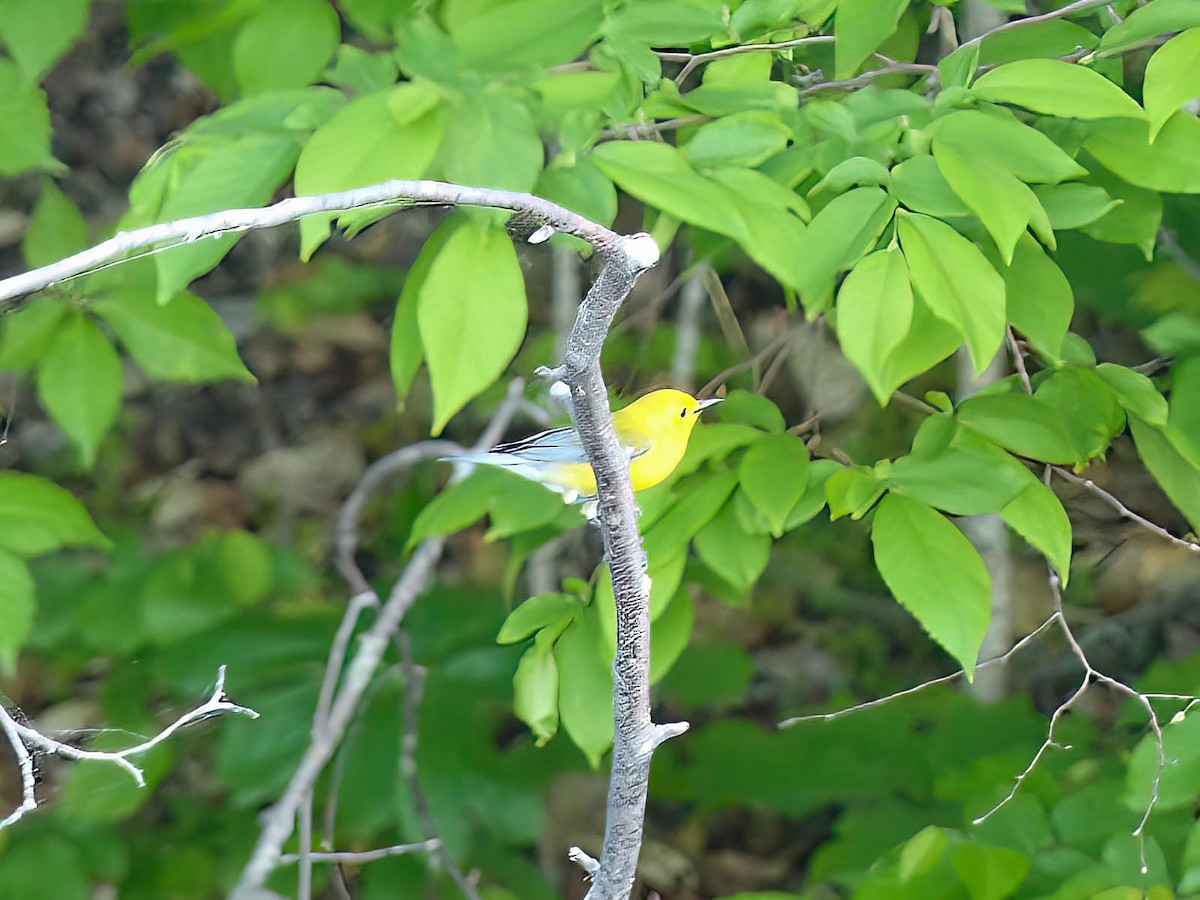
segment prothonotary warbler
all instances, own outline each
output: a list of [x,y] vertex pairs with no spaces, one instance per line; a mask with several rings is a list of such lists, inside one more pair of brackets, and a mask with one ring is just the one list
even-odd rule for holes
[[[699,400],[687,393],[672,389],[660,389],[643,396],[612,414],[613,422],[619,441],[629,452],[631,481],[634,492],[657,485],[668,477],[682,458],[701,411],[720,402],[721,398]],[[455,461],[499,466],[556,490],[569,503],[594,497],[596,493],[595,478],[576,431],[569,426],[542,432],[524,439],[499,445],[485,453],[471,453],[449,458]]]

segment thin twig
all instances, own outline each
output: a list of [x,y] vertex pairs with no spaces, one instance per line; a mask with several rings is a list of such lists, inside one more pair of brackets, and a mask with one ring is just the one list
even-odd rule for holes
[[868,71],[852,77],[844,79],[819,82],[798,89],[799,97],[805,97],[824,92],[851,89],[868,85],[883,76],[911,74],[924,77],[936,74],[938,67],[925,64],[896,62],[878,69]]
[[765,358],[776,352],[782,347],[786,345],[790,337],[790,333],[785,330],[773,338],[758,351],[748,358],[730,366],[718,373],[701,388],[697,396],[703,399],[716,389],[729,378],[741,372],[759,365]]
[[1051,466],[1053,473],[1066,480],[1083,487],[1104,501],[1122,516],[1174,545],[1195,553],[1200,553],[1200,545],[1187,541],[1172,534],[1164,528],[1132,511],[1114,496],[1090,480],[1076,475],[1068,469],[1057,466]]
[[658,53],[659,58],[668,61],[685,61],[685,65],[675,78],[675,84],[680,87],[687,78],[698,66],[713,60],[748,53],[790,49],[804,46],[834,43],[835,37],[831,35],[814,35],[778,42],[739,45],[696,54],[665,52]]
[[1110,0],[1077,0],[1062,7],[1040,15],[1025,17],[1006,22],[979,35],[963,43],[961,47],[975,45],[990,37],[1000,33],[1037,24],[1087,11],[1107,5]]
[[[424,850],[432,851],[442,847],[441,839],[435,838],[413,843],[396,845],[369,851],[347,851],[317,852],[309,854],[309,859],[315,862],[327,862],[343,864],[359,865],[385,858],[407,854]],[[292,864],[302,859],[301,854],[283,854],[279,861],[281,865]]]
[[[830,721],[891,702],[897,699],[915,694],[937,685],[953,682],[964,675],[962,669],[880,698],[860,703],[828,713],[804,715],[783,720],[777,727],[784,728],[808,721]],[[977,671],[1005,662],[1034,640],[1054,622],[1056,617],[1052,615],[1031,632],[1019,640],[1003,654],[978,663],[976,667]]]
[[4,732],[16,756],[22,779],[22,801],[16,810],[0,823],[0,830],[12,824],[37,806],[34,794],[35,779],[31,747],[64,758],[112,763],[127,772],[140,788],[145,786],[143,769],[129,760],[151,750],[183,728],[214,715],[228,712],[258,718],[259,714],[250,708],[237,705],[227,700],[224,691],[226,667],[222,664],[219,668],[214,691],[206,702],[181,716],[155,736],[131,747],[112,751],[88,751],[50,738],[28,725],[20,723],[0,703],[0,727]]
[[1010,325],[1006,330],[1006,339],[1012,355],[1014,368],[1018,375],[1027,394],[1033,394],[1033,389],[1022,349]]

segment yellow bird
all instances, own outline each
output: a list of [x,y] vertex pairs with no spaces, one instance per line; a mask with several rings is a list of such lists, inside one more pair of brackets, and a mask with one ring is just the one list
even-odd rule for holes
[[[672,389],[660,389],[643,396],[612,414],[618,439],[629,455],[632,488],[638,491],[654,486],[668,477],[682,459],[700,412],[720,402],[721,397],[700,401],[685,392]],[[590,499],[597,493],[594,474],[574,427],[563,427],[542,432],[524,439],[499,445],[485,453],[469,453],[449,458],[456,461],[499,466],[558,491],[568,503]]]

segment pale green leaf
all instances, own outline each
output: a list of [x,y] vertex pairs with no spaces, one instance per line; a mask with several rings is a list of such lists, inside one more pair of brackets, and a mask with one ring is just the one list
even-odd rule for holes
[[1039,236],[1053,248],[1054,237],[1048,217],[1030,188],[1004,168],[989,161],[965,156],[952,146],[935,139],[933,145],[933,155],[939,168],[954,191],[981,221],[994,240],[1005,263],[1011,263],[1016,244],[1030,224]]
[[130,355],[146,373],[155,378],[193,383],[204,383],[226,379],[256,382],[238,355],[235,339],[217,313],[206,302],[184,291],[165,305],[158,304],[150,294],[136,290],[108,295],[92,303],[91,308],[110,325]]
[[51,418],[67,435],[78,449],[84,466],[91,468],[100,442],[114,423],[120,406],[122,376],[120,360],[111,343],[85,316],[76,312],[60,327],[40,363],[37,381],[38,395]]
[[959,408],[957,415],[960,422],[974,429],[1017,455],[1045,462],[1059,464],[1071,464],[1078,461],[1078,453],[1070,436],[1055,410],[1025,393],[977,395],[964,402]]
[[33,84],[26,81],[14,64],[0,56],[0,176],[12,177],[33,170],[54,173],[65,171],[65,167],[52,156],[50,149],[51,130],[49,113],[44,93]]
[[1166,121],[1185,103],[1200,96],[1200,28],[1192,28],[1174,37],[1155,52],[1146,65],[1143,86],[1143,100],[1150,125],[1150,139],[1152,143]]
[[827,308],[831,303],[834,277],[838,272],[852,268],[862,256],[871,250],[891,218],[896,206],[894,199],[877,187],[857,188],[835,198],[814,216],[796,250],[799,282],[797,286],[806,310],[815,313]]
[[63,319],[69,311],[68,305],[55,297],[44,297],[28,303],[0,317],[0,371],[25,371],[37,363],[50,345]]
[[1112,27],[1101,38],[1098,49],[1107,54],[1116,54],[1157,36],[1200,26],[1200,5],[1193,0],[1152,0],[1146,4],[1132,9],[1125,19]]
[[595,222],[610,226],[616,217],[618,201],[615,186],[587,157],[577,157],[571,166],[551,164],[540,173],[534,193],[581,214]]
[[913,285],[936,315],[956,327],[964,337],[978,374],[989,364],[1003,338],[1005,323],[1005,296],[1003,280],[975,245],[944,222],[919,214],[906,214],[898,218],[898,234],[908,262]]
[[0,671],[9,679],[15,674],[17,656],[32,628],[35,610],[35,587],[33,578],[25,561],[7,549],[0,547]]
[[610,666],[600,650],[605,644],[601,631],[597,611],[594,605],[586,609],[555,643],[553,651],[559,674],[559,713],[562,726],[586,758],[593,769],[597,769],[603,756],[611,746],[613,737],[613,693]]
[[233,64],[238,83],[244,95],[304,86],[315,80],[332,57],[340,38],[340,24],[335,9],[323,0],[288,0],[287,3],[264,3],[242,26],[233,42]]
[[1080,228],[1093,223],[1121,205],[1121,201],[1112,197],[1101,186],[1074,182],[1064,184],[1039,186],[1034,191],[1055,230],[1063,230]]
[[583,606],[581,599],[573,594],[551,593],[530,597],[515,608],[505,620],[496,638],[498,644],[510,644],[524,640],[543,628],[554,625],[567,618],[573,617]]
[[887,357],[904,339],[908,333],[913,313],[913,296],[907,264],[899,249],[893,248],[872,253],[859,262],[846,278],[838,292],[836,321],[838,339],[844,354],[861,372],[881,405],[886,405],[897,385],[888,383],[884,376]]
[[[417,179],[423,177],[435,159],[445,133],[446,115],[444,107],[439,104],[440,90],[430,82],[414,81],[356,99],[342,108],[315,131],[304,147],[296,163],[295,186],[297,195],[308,195],[361,187],[393,179]],[[331,222],[337,214],[318,214],[301,220],[301,257],[307,260],[329,235]],[[343,225],[364,221],[377,211],[359,211],[341,215]]]
[[971,92],[978,97],[995,102],[1016,105],[1047,115],[1066,118],[1093,119],[1116,117],[1144,118],[1145,114],[1140,106],[1118,86],[1103,76],[1085,66],[1051,59],[1025,59],[1002,65],[983,74],[972,85]]
[[1070,521],[1061,503],[1051,490],[1035,478],[1031,477],[1026,488],[998,511],[1005,523],[1037,550],[1053,565],[1065,586],[1069,579],[1072,539],[1072,533]]
[[699,127],[684,147],[689,162],[701,169],[735,165],[755,167],[786,147],[792,133],[777,114],[752,110],[727,116]]
[[1195,152],[1200,143],[1200,119],[1179,110],[1167,119],[1150,144],[1148,122],[1130,119],[1112,119],[1090,123],[1088,136],[1083,145],[1103,166],[1129,183],[1155,191],[1178,193],[1200,193],[1200,155]]
[[0,472],[0,547],[22,556],[30,557],[52,552],[67,546],[87,546],[108,549],[110,542],[96,527],[83,505],[66,490],[41,477],[17,472]]
[[767,519],[775,536],[781,536],[790,511],[804,494],[808,485],[809,454],[802,440],[787,433],[765,436],[754,442],[746,452],[738,469],[738,477],[743,491],[753,504]]
[[743,528],[738,520],[734,503],[730,501],[695,535],[694,546],[701,561],[740,593],[747,592],[763,573],[769,559],[771,542],[770,536],[749,533]]
[[[1168,415],[1169,433],[1173,443],[1200,469],[1200,356],[1191,356],[1175,362],[1171,371],[1171,398]],[[1143,381],[1136,382],[1141,386],[1141,392],[1146,398],[1146,410],[1127,408],[1151,425],[1161,427],[1168,423],[1161,421],[1161,396],[1145,376],[1130,373]],[[1111,367],[1122,372],[1130,372],[1119,367]]]
[[1027,487],[1031,477],[1029,472],[1009,454],[987,442],[980,441],[974,446],[951,446],[929,456],[910,455],[895,460],[886,480],[890,488],[953,515],[976,515],[998,511],[1011,501]]
[[[1166,400],[1147,376],[1126,367],[1109,363],[1103,363],[1096,367],[1096,372],[1111,388],[1120,404],[1127,412],[1156,427],[1166,427],[1168,419],[1168,405]],[[1191,399],[1200,400],[1200,377],[1196,377],[1195,389],[1188,393],[1192,394],[1183,405],[1199,411],[1200,406],[1190,406]],[[1194,376],[1200,376],[1200,366],[1189,360]],[[1173,371],[1177,378],[1183,364],[1177,364]],[[1176,392],[1180,382],[1176,381]]]
[[0,5],[0,42],[20,69],[24,80],[30,84],[37,84],[60,58],[81,36],[87,24],[90,0],[53,0],[49,4],[43,0],[4,0]]
[[958,110],[936,120],[930,128],[931,135],[945,146],[951,146],[968,159],[987,161],[1006,169],[1025,183],[1055,183],[1068,178],[1084,175],[1086,171],[1043,133],[1023,124],[1007,113],[999,112],[991,114],[973,110]]
[[559,722],[559,673],[552,646],[539,641],[522,655],[513,678],[513,713],[531,729],[537,746],[542,746],[557,733]]
[[824,484],[826,502],[829,506],[830,518],[834,520],[849,515],[856,520],[860,519],[883,493],[887,488],[870,469],[855,466],[842,468],[830,474]]
[[1001,270],[1005,285],[1007,316],[1012,323],[1029,341],[1032,346],[1052,359],[1058,359],[1074,312],[1074,299],[1071,285],[1059,267],[1030,235],[1024,235],[1018,242],[1011,262]]
[[447,180],[455,183],[525,192],[532,189],[543,162],[543,147],[527,103],[500,85],[490,85],[477,92],[467,92],[451,107],[445,139],[438,153]]
[[553,0],[516,0],[500,4],[459,4],[460,8],[479,12],[475,15],[445,23],[462,62],[471,68],[487,71],[502,69],[544,69],[575,60],[597,38],[604,15],[603,4],[598,0],[574,0],[569,4]]
[[511,240],[502,229],[492,228],[471,217],[459,216],[421,283],[416,287],[418,324],[430,374],[434,398],[433,434],[438,434],[454,414],[501,375],[524,338],[527,314],[523,276]]
[[912,318],[907,332],[897,346],[888,354],[880,376],[880,387],[890,396],[891,392],[906,382],[926,372],[934,366],[952,355],[962,343],[961,336],[956,328],[933,313],[924,299],[917,293],[912,296]]
[[908,0],[839,0],[835,22],[835,78],[842,79],[852,76],[859,68],[897,28],[902,15],[908,7]]
[[965,842],[952,847],[950,859],[952,867],[966,886],[972,900],[1003,900],[1013,896],[1028,874],[1031,864],[1029,856],[1017,850],[971,842]]
[[880,503],[872,524],[872,541],[877,567],[894,596],[920,623],[924,629],[960,663],[968,679],[972,679],[978,654],[990,617],[990,580],[983,562],[972,545],[947,519],[924,503],[904,496],[889,494]]
[[1188,460],[1172,442],[1166,432],[1143,421],[1135,415],[1129,415],[1129,426],[1142,461],[1168,497],[1183,514],[1194,529],[1200,533],[1200,472],[1194,464]]
[[939,169],[933,157],[926,154],[912,157],[891,170],[889,190],[895,198],[909,210],[943,218],[970,215],[971,211],[954,192]]
[[32,212],[21,249],[23,258],[27,266],[32,269],[55,262],[87,247],[88,237],[87,226],[80,211],[70,199],[66,197],[52,180],[45,179],[39,198]]

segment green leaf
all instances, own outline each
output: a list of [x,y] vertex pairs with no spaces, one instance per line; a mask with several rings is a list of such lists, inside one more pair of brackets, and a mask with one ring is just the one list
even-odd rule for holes
[[[395,179],[418,179],[424,176],[436,157],[446,129],[446,114],[439,89],[428,81],[414,81],[356,99],[343,107],[313,133],[296,162],[295,187],[297,196],[345,190]],[[322,214],[305,217],[301,222],[301,258],[307,260],[329,235],[331,222],[337,214]],[[364,217],[378,213],[364,210],[341,214],[342,225],[365,221]]]
[[678,589],[660,615],[652,621],[651,633],[650,682],[655,685],[670,671],[687,646],[692,633],[695,611],[691,597],[687,589]]
[[42,357],[52,341],[62,320],[70,310],[67,304],[53,297],[43,297],[23,305],[0,318],[0,371],[24,371],[34,366]]
[[1080,228],[1095,222],[1109,212],[1120,205],[1120,201],[1112,197],[1100,186],[1075,182],[1057,185],[1039,186],[1034,192],[1045,210],[1053,229],[1060,230]]
[[939,168],[954,191],[981,221],[996,243],[1005,264],[1011,263],[1015,246],[1029,225],[1051,248],[1055,246],[1053,232],[1048,218],[1031,189],[1004,168],[984,160],[964,156],[952,146],[935,139],[933,145],[933,155]]
[[[644,531],[644,547],[653,567],[660,560],[671,559],[682,550],[695,534],[717,514],[737,485],[737,474],[731,471],[720,471],[705,478],[685,492],[662,516]],[[703,425],[698,431],[708,430]]]
[[975,515],[998,511],[1020,494],[1029,484],[1031,475],[1021,464],[1008,454],[988,442],[980,441],[975,447],[950,446],[935,454],[927,456],[906,456],[895,460],[886,481],[890,488],[953,515]]
[[833,280],[837,272],[852,268],[862,256],[871,250],[892,217],[896,204],[893,198],[877,187],[857,188],[835,198],[814,217],[796,248],[798,289],[806,310],[813,314],[828,307],[832,299]]
[[466,8],[476,10],[478,14],[462,21],[448,22],[447,26],[460,58],[465,65],[482,71],[540,69],[570,62],[583,53],[598,35],[604,15],[601,0],[581,0],[565,5],[554,0],[516,0],[505,4],[462,4]]
[[340,38],[340,25],[335,8],[322,0],[289,0],[287,4],[265,3],[242,26],[233,42],[233,64],[238,83],[244,95],[303,86],[315,80],[332,57]]
[[938,62],[938,77],[943,89],[954,87],[966,88],[970,83],[978,66],[981,48],[980,43],[969,43],[948,54]]
[[1194,151],[1200,143],[1200,120],[1180,110],[1165,121],[1151,145],[1148,122],[1129,119],[1110,119],[1091,123],[1088,136],[1083,145],[1103,166],[1129,183],[1152,190],[1176,193],[1200,193],[1200,158]]
[[[1171,398],[1168,416],[1170,438],[1179,450],[1195,465],[1200,469],[1200,356],[1193,356],[1176,361],[1171,370]],[[1129,373],[1145,381],[1140,393],[1146,398],[1143,409],[1126,408],[1151,425],[1162,427],[1167,424],[1161,418],[1161,396],[1145,376]],[[1129,372],[1118,367],[1112,367],[1124,372]]]
[[463,529],[486,514],[493,518],[493,531],[489,533],[489,538],[504,536],[542,526],[556,518],[564,507],[560,495],[534,482],[503,470],[480,465],[474,472],[460,482],[448,486],[423,508],[413,524],[409,540],[409,547],[430,536],[451,534]]
[[701,169],[732,165],[756,166],[786,147],[792,133],[777,114],[752,110],[723,117],[700,127],[683,148],[689,162]]
[[1117,243],[1137,245],[1148,258],[1152,255],[1162,221],[1163,199],[1159,192],[1137,187],[1114,175],[1097,163],[1093,163],[1092,179],[1104,189],[1117,205],[1095,221],[1083,227],[1083,232],[1096,240]]
[[49,113],[44,93],[33,84],[26,81],[15,65],[0,56],[0,176],[12,177],[31,170],[53,173],[65,172],[63,165],[52,156],[50,149],[51,130]]
[[740,525],[734,504],[731,500],[695,535],[694,546],[701,561],[740,593],[748,591],[763,573],[770,556],[771,540],[768,536],[749,533]]
[[132,290],[108,295],[91,304],[91,309],[109,324],[131,356],[146,373],[155,378],[193,383],[205,383],[227,379],[253,383],[257,380],[246,368],[238,355],[235,339],[217,313],[206,303],[192,294],[182,293],[165,305],[158,304],[152,296],[142,291]]
[[898,218],[898,234],[909,265],[913,285],[936,315],[956,327],[964,337],[978,374],[987,367],[1003,339],[1005,316],[1004,282],[977,247],[944,222],[920,214],[906,213]]
[[831,473],[825,481],[824,490],[832,521],[847,515],[856,520],[860,519],[884,492],[886,487],[871,470],[863,467],[845,467]]
[[89,469],[94,462],[99,443],[114,423],[120,406],[122,376],[120,360],[111,343],[85,316],[76,312],[60,327],[39,365],[37,383],[39,397],[51,418],[67,435],[78,449],[84,466]]
[[988,114],[972,110],[958,110],[935,121],[929,130],[930,134],[944,146],[952,147],[968,159],[986,161],[1006,169],[1022,181],[1028,183],[1056,183],[1065,179],[1087,174],[1085,170],[1044,134],[1021,123],[1007,114]]
[[[983,66],[993,66],[1033,58],[1060,58],[1076,53],[1080,48],[1093,49],[1098,41],[1098,37],[1084,26],[1061,19],[1052,19],[1031,24],[1022,20],[1022,27],[991,32],[981,42],[979,63]],[[1025,15],[1025,8],[1012,10]]]
[[1144,118],[1145,114],[1140,106],[1118,86],[1103,76],[1085,66],[1051,59],[1025,59],[999,66],[977,78],[970,90],[974,95],[993,102],[1017,105],[1042,114],[1066,118],[1093,119],[1116,117]]
[[32,212],[21,248],[24,261],[29,268],[37,268],[65,258],[85,248],[88,242],[87,226],[81,213],[72,201],[66,197],[52,180],[44,179],[39,199]]
[[457,219],[450,218],[436,229],[422,246],[417,258],[407,273],[394,314],[389,357],[391,375],[399,403],[403,405],[424,355],[424,349],[417,316],[419,293],[428,276],[431,267],[457,226]]
[[1126,418],[1115,394],[1092,367],[1069,366],[1058,369],[1035,390],[1035,399],[1053,412],[1072,441],[1076,455],[1075,463],[1081,464],[1095,457],[1102,456],[1115,436],[1125,430]]
[[500,85],[490,85],[477,92],[467,92],[451,107],[445,140],[438,153],[448,181],[462,184],[525,192],[531,190],[542,167],[543,147],[527,103]]
[[1032,237],[1024,234],[1018,242],[1011,262],[1001,270],[1005,285],[1007,317],[1027,339],[1033,347],[1053,360],[1057,360],[1062,352],[1062,345],[1074,312],[1074,299],[1070,283],[1059,267]]
[[557,624],[565,619],[572,618],[583,606],[579,597],[573,594],[557,593],[550,593],[530,597],[515,608],[505,620],[496,638],[497,644],[510,644],[522,641],[541,629]]
[[931,155],[919,155],[911,158],[892,169],[889,189],[899,202],[910,210],[942,218],[970,215],[971,211],[954,192],[944,177]]
[[362,95],[386,89],[394,85],[398,75],[398,67],[392,54],[386,51],[374,53],[349,44],[342,44],[337,48],[335,60],[324,75],[324,79],[334,86],[346,88],[354,95]]
[[924,503],[898,494],[888,494],[880,503],[872,524],[872,540],[876,564],[884,580],[896,598],[920,623],[924,629],[960,663],[968,679],[972,681],[978,653],[990,618],[990,580],[984,563],[972,545],[948,520]]
[[1012,896],[1028,875],[1031,863],[1029,855],[1004,847],[989,846],[973,843],[961,843],[951,850],[951,865],[969,891],[972,900],[1003,900]]
[[[1166,400],[1147,376],[1126,367],[1109,363],[1103,363],[1096,367],[1096,372],[1107,384],[1122,407],[1129,413],[1136,416],[1148,424],[1157,427],[1167,426],[1168,406]],[[1176,365],[1174,372],[1179,373],[1180,366]],[[1200,368],[1192,366],[1200,376]]]
[[559,722],[559,674],[552,644],[539,640],[522,655],[513,678],[513,713],[529,727],[535,738],[536,745],[541,747],[557,733]]
[[692,169],[681,152],[667,144],[647,141],[612,141],[594,147],[591,158],[598,168],[628,194],[678,219],[738,240],[746,238],[746,229],[735,199],[723,186],[715,184]]
[[1152,143],[1166,121],[1184,104],[1200,95],[1200,28],[1192,28],[1174,37],[1155,52],[1146,65],[1143,86],[1143,100],[1150,125],[1150,139]]
[[903,255],[896,247],[872,253],[859,262],[843,282],[837,298],[837,334],[843,353],[861,372],[881,406],[886,405],[897,385],[888,383],[884,378],[885,364],[890,353],[907,336],[913,313],[913,300],[908,268]]
[[1068,464],[1077,462],[1078,455],[1070,436],[1054,409],[1023,393],[977,395],[965,401],[957,411],[958,421],[974,429],[1017,455],[1049,463]]
[[1200,7],[1192,0],[1152,0],[1145,5],[1134,8],[1123,21],[1116,24],[1103,35],[1097,49],[1107,55],[1118,54],[1150,38],[1200,26]]
[[861,156],[856,156],[844,160],[836,165],[811,189],[810,194],[814,195],[824,191],[829,191],[836,195],[844,192],[853,187],[875,185],[886,188],[890,180],[890,174],[887,168],[877,160]]
[[[139,180],[162,165],[167,180],[156,220],[164,222],[222,210],[260,206],[270,201],[277,189],[290,175],[298,153],[297,141],[291,134],[262,132],[188,142],[139,176]],[[241,235],[229,234],[186,243],[154,255],[158,275],[157,300],[163,303],[184,288],[195,278],[210,271],[229,251]]]
[[51,7],[36,0],[5,0],[0,18],[0,40],[21,71],[24,80],[30,84],[37,84],[60,58],[82,35],[88,19],[90,0],[56,0]]
[[948,847],[948,833],[946,829],[936,826],[927,826],[910,839],[901,849],[898,862],[898,872],[901,883],[907,883],[918,877],[931,871],[943,857]]
[[634,4],[627,4],[608,16],[605,31],[613,39],[641,42],[655,47],[672,46],[703,41],[715,35],[723,35],[725,31],[720,14],[713,8],[680,0],[640,0]]
[[84,507],[66,490],[41,477],[17,472],[0,472],[0,547],[26,557],[38,556],[69,546],[87,546],[109,550],[110,542],[97,528]]
[[835,461],[827,459],[819,459],[811,462],[809,468],[809,484],[805,494],[797,503],[790,512],[784,527],[786,532],[806,523],[816,516],[826,504],[825,482],[837,471],[841,471],[842,467]]
[[915,293],[912,299],[913,307],[911,324],[906,335],[887,357],[880,378],[882,387],[890,393],[906,382],[928,371],[934,366],[952,355],[963,342],[957,329],[934,314],[919,293]]
[[808,485],[809,454],[802,440],[791,434],[778,434],[764,437],[753,443],[746,452],[739,467],[738,476],[742,489],[757,509],[765,515],[776,537],[782,536],[784,524],[791,510],[804,494]]
[[854,75],[859,68],[898,27],[901,17],[908,7],[908,0],[839,0],[835,22],[835,77],[840,80]]
[[[767,397],[750,391],[736,389],[729,392],[723,402],[713,411],[720,422],[746,424],[773,434],[780,434],[786,430],[786,422],[777,405]],[[703,434],[709,431],[709,426],[705,425],[699,432]]]
[[1061,503],[1053,492],[1032,475],[1025,489],[998,511],[1005,523],[1037,550],[1053,565],[1065,586],[1069,579],[1072,541],[1072,533],[1070,521]]
[[592,606],[586,609],[555,643],[553,652],[559,673],[559,713],[562,726],[587,759],[593,769],[597,769],[605,752],[611,747],[613,736],[613,690],[609,663],[601,654],[600,648],[604,645],[596,609]]
[[434,398],[433,434],[439,434],[452,416],[500,376],[524,339],[527,313],[523,277],[511,240],[502,229],[492,228],[471,217],[459,215],[422,282],[417,287],[417,319],[429,369]]
[[[6,679],[14,676],[19,652],[32,627],[35,610],[35,589],[33,579],[26,563],[17,555],[6,549],[0,548],[0,671],[4,672]],[[4,498],[0,495],[0,504],[4,504]]]
[[610,225],[616,217],[618,200],[616,190],[611,180],[602,173],[588,157],[577,157],[570,166],[552,164],[540,173],[534,193],[581,214],[600,224]]
[[1145,422],[1135,415],[1129,415],[1129,426],[1142,461],[1168,497],[1186,518],[1194,530],[1200,532],[1200,479],[1196,466],[1189,461],[1170,440],[1169,433]]

